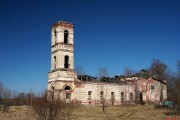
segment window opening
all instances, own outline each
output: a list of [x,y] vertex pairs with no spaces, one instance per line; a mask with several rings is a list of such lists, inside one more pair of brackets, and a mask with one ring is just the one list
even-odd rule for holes
[[69,33],[66,29],[64,32],[64,44],[68,44],[68,35]]
[[57,32],[58,31],[54,30],[55,41],[55,45],[57,42]]
[[71,99],[71,93],[66,93],[66,99]]
[[66,90],[71,90],[71,87],[69,86],[67,86],[63,89]]
[[112,105],[114,105],[115,97],[114,92],[111,92],[111,99]]
[[152,90],[156,89],[155,88],[154,85],[151,85],[150,88]]
[[69,68],[69,56],[66,55],[64,61],[64,68]]
[[54,56],[54,69],[56,69],[56,56]]
[[131,92],[129,97],[131,101],[132,99],[133,101],[133,93]]
[[90,105],[91,101],[91,97],[92,91],[88,91],[88,102]]
[[143,93],[140,93],[140,101],[143,101]]
[[111,98],[115,99],[114,98],[114,92],[111,92]]
[[88,95],[91,95],[92,93],[92,91],[88,91]]
[[100,98],[101,104],[103,102],[104,96],[104,92],[102,90],[100,93]]
[[121,92],[121,100],[123,104],[124,101],[124,92]]
[[57,31],[55,29],[54,32],[55,37],[57,37]]

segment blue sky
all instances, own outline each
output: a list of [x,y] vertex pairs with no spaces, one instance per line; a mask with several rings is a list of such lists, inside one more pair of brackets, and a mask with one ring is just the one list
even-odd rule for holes
[[50,39],[51,26],[56,22],[60,20],[68,21],[74,23],[75,27],[75,66],[82,66],[86,74],[96,76],[98,72],[99,67],[107,67],[110,76],[121,74],[123,73],[124,65],[138,71],[141,69],[149,67],[152,59],[158,59],[169,65],[170,68],[175,71],[176,67],[176,61],[180,59],[180,1],[178,0],[98,0],[49,0],[1,0],[0,7],[0,52],[1,56],[0,61],[0,81],[7,87],[13,90],[29,92],[31,88],[36,92],[39,92],[46,89],[48,77],[47,76],[50,69]]

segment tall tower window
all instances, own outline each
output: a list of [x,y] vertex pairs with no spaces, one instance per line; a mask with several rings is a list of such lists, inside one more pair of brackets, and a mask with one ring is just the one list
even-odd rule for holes
[[56,69],[56,56],[54,56],[54,69]]
[[65,30],[64,33],[64,44],[68,44],[68,37],[69,33],[68,30]]
[[57,37],[57,31],[55,29],[54,32],[55,37]]
[[57,32],[58,31],[54,30],[55,42],[56,44],[57,42]]
[[69,68],[69,57],[70,56],[66,55],[64,61],[64,68]]

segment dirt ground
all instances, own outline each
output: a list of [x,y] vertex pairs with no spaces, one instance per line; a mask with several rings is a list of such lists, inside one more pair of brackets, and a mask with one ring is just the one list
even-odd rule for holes
[[[154,107],[149,105],[144,105],[146,106],[129,106],[131,107],[123,106],[116,106],[106,107],[106,111],[104,114],[102,111],[102,107],[85,106],[79,107],[76,108],[73,113],[72,120],[177,120],[177,119],[172,118],[176,116],[171,113],[173,112],[167,109],[154,109]],[[26,106],[11,106],[9,112],[5,113],[4,114],[1,110],[0,113],[0,120],[36,120],[37,116],[33,111],[34,110],[30,107]],[[180,120],[180,116],[178,116],[179,120]]]

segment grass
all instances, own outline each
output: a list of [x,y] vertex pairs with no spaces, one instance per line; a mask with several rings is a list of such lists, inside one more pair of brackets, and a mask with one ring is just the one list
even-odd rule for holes
[[[154,109],[154,107],[150,105],[145,105],[147,106],[129,106],[131,107],[123,106],[115,106],[107,107],[106,110],[105,115],[102,111],[102,107],[97,107],[87,106],[83,108],[76,109],[75,114],[80,113],[78,116],[78,120],[165,120],[168,115],[167,113],[171,113],[171,110],[167,109]],[[171,117],[175,116],[171,114],[170,114]],[[82,109],[84,110],[79,110]]]
[[[167,109],[154,109],[154,107],[150,105],[148,105],[142,106],[139,105],[135,106],[114,106],[106,107],[106,112],[104,113],[103,114],[102,107],[88,106],[84,106],[78,107],[73,110],[72,120],[166,120],[167,117],[174,117],[171,110]],[[2,113],[4,112],[0,111],[0,120],[36,120],[37,116],[36,115],[31,107],[23,106],[11,106],[10,109],[11,110],[7,113]]]

